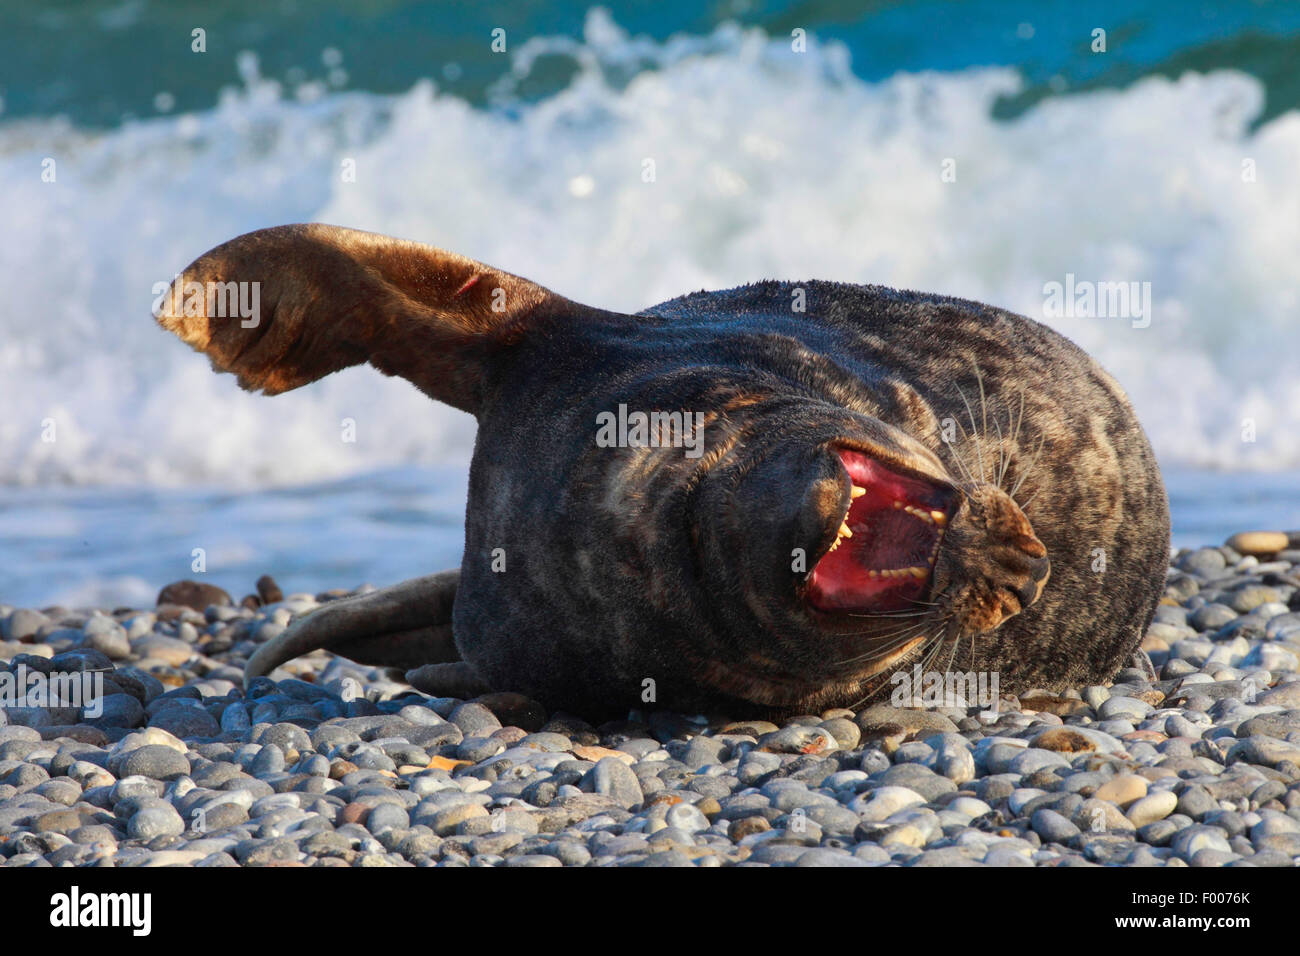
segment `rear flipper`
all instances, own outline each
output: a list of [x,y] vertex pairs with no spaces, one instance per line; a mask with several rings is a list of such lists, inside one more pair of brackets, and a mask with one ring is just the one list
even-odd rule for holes
[[431,663],[407,672],[405,678],[414,688],[431,696],[456,698],[464,700],[474,698],[491,692],[492,688],[484,682],[470,664],[462,661],[447,663]]
[[1154,683],[1158,678],[1153,663],[1146,651],[1139,647],[1135,649],[1127,666],[1143,671],[1145,678],[1148,682]]
[[452,635],[452,608],[460,572],[456,569],[408,581],[363,595],[332,601],[294,622],[282,634],[258,648],[245,667],[245,684],[294,658],[321,648],[363,664],[411,670],[432,664],[441,665],[457,663],[468,672],[470,666],[462,663]]

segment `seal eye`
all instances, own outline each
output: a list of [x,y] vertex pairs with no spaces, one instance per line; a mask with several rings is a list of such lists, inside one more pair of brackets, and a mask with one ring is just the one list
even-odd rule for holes
[[836,451],[852,486],[850,505],[834,541],[808,577],[807,600],[820,611],[858,611],[903,609],[919,599],[927,587],[956,498],[951,491],[939,485],[895,470],[861,452],[841,448]]

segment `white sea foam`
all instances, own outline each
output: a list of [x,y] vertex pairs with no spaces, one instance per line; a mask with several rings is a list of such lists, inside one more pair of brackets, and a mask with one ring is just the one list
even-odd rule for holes
[[[505,109],[475,109],[423,82],[401,96],[283,91],[252,73],[213,110],[88,133],[53,120],[0,123],[0,178],[6,183],[0,296],[0,483],[288,484],[398,463],[464,462],[472,445],[473,422],[460,413],[432,404],[407,384],[358,368],[273,400],[247,395],[151,322],[151,289],[206,249],[243,231],[284,222],[320,220],[424,240],[536,279],[567,296],[601,307],[635,310],[692,289],[725,287],[769,276],[869,282],[967,296],[1043,318],[1044,284],[1066,280],[1151,282],[1151,324],[1141,329],[1122,317],[1050,319],[1102,362],[1129,391],[1164,462],[1203,467],[1248,468],[1300,466],[1300,181],[1300,114],[1290,113],[1252,131],[1264,94],[1255,79],[1231,73],[1146,79],[1127,89],[1050,98],[1011,122],[992,120],[991,105],[1020,82],[1006,69],[902,75],[875,84],[854,77],[842,47],[813,45],[801,55],[759,33],[724,27],[706,39],[632,41],[597,13],[582,44],[533,41],[516,53],[518,74],[541,52],[567,52],[580,65],[576,80],[561,93]],[[57,162],[55,184],[39,178],[45,156]],[[340,440],[342,419],[356,420],[356,443]],[[341,162],[355,159],[357,182],[342,182]],[[1240,440],[1244,418],[1254,418],[1257,441]],[[1242,182],[1243,160],[1253,160],[1258,181]],[[944,160],[955,159],[956,182],[943,182]],[[644,160],[654,160],[655,182],[643,182]]]

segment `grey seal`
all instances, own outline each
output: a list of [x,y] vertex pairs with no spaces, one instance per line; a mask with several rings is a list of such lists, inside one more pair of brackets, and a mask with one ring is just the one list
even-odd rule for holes
[[[427,245],[314,223],[265,229],[231,240],[196,259],[176,280],[154,317],[246,388],[276,394],[365,362],[477,417],[461,568],[326,604],[259,649],[246,668],[250,679],[318,646],[366,663],[401,667],[420,690],[464,696],[495,689],[522,692],[550,706],[589,715],[653,706],[693,712],[790,713],[861,704],[889,693],[891,675],[916,668],[996,673],[1003,692],[1103,682],[1132,658],[1163,590],[1170,542],[1167,498],[1153,452],[1120,385],[1083,351],[1044,324],[991,306],[940,295],[826,281],[772,281],[682,296],[633,315],[580,305],[524,279]],[[222,308],[223,291],[240,282],[258,284],[255,322]]]

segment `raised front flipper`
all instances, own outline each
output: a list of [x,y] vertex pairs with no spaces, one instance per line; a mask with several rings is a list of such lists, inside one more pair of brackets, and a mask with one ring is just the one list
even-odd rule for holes
[[474,414],[478,413],[484,374],[496,354],[546,316],[593,313],[528,281],[458,255],[418,243],[324,224],[298,224],[260,230],[223,243],[192,262],[154,304],[157,323],[209,357],[215,369],[235,373],[242,387],[274,395],[303,386],[333,372],[367,362],[386,374],[404,377],[433,398]]

